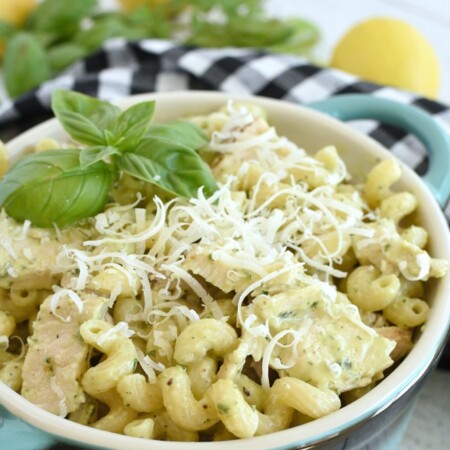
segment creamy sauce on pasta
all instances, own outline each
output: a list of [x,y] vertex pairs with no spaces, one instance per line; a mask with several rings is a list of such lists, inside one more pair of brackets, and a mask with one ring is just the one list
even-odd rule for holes
[[[89,426],[143,438],[197,440],[244,438],[279,430],[328,414],[352,400],[383,378],[383,372],[412,348],[412,331],[426,321],[428,306],[423,297],[423,284],[431,277],[443,277],[448,262],[432,258],[426,250],[427,231],[407,220],[418,205],[411,193],[393,193],[390,188],[400,175],[399,165],[392,160],[380,162],[368,175],[365,185],[353,185],[344,163],[333,145],[319,150],[313,157],[284,137],[278,135],[257,106],[228,104],[218,111],[191,119],[210,137],[204,152],[220,187],[209,199],[201,191],[192,200],[165,198],[148,184],[123,176],[114,192],[114,202],[102,213],[69,229],[39,230],[27,223],[19,224],[2,213],[0,252],[0,377],[29,400],[47,410]],[[28,341],[21,353],[14,345],[14,334]]]

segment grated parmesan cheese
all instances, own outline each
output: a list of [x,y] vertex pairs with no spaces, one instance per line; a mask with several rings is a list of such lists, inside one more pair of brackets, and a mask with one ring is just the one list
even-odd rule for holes
[[[52,242],[56,234],[61,250],[50,272],[62,275],[61,288],[55,287],[50,302],[51,313],[67,323],[72,317],[61,317],[61,299],[73,302],[79,314],[83,311],[82,292],[100,289],[109,300],[110,314],[106,321],[124,319],[96,337],[99,347],[119,336],[140,338],[140,344],[135,341],[138,362],[151,383],[157,383],[158,374],[167,367],[159,359],[172,366],[174,349],[181,332],[193,322],[212,317],[223,322],[227,321],[238,331],[239,343],[224,359],[219,376],[238,372],[248,363],[261,362],[261,387],[270,390],[269,370],[277,370],[279,376],[294,376],[317,387],[344,391],[373,382],[373,373],[380,373],[389,366],[391,349],[386,340],[362,322],[359,311],[335,286],[348,273],[337,266],[346,262],[349,249],[361,264],[372,264],[378,269],[395,272],[394,262],[387,259],[387,244],[400,237],[393,222],[370,210],[358,186],[339,185],[350,177],[342,160],[336,159],[334,148],[324,149],[321,155],[311,156],[246,109],[229,102],[226,110],[215,114],[211,122],[200,118],[211,135],[209,149],[217,153],[211,166],[219,188],[208,198],[201,187],[194,199],[176,198],[164,203],[157,195],[144,202],[139,192],[134,202],[125,205],[113,204],[78,229],[81,242],[64,245],[65,230],[46,231],[30,229],[29,222],[15,228],[11,239],[7,232],[0,240],[0,247],[10,259],[35,259],[34,247],[21,247],[17,241],[33,238],[42,245]],[[430,271],[430,258],[425,251],[397,264],[400,271],[407,280],[427,279]],[[59,400],[60,415],[67,415],[66,399],[56,377],[51,378],[51,388]],[[3,267],[12,278],[20,275],[20,264],[9,260]],[[128,194],[141,186],[131,181],[125,188]],[[140,349],[141,344],[156,355],[154,360]],[[0,335],[0,347],[7,347],[9,338]]]
[[64,322],[71,322],[71,316],[67,316],[66,319],[57,313],[58,304],[63,297],[68,297],[74,303],[77,308],[79,314],[81,314],[83,310],[83,302],[77,293],[72,290],[65,288],[59,288],[56,286],[53,288],[58,290],[52,295],[50,303],[50,309],[53,315],[54,315]]
[[428,276],[430,269],[430,259],[428,255],[424,253],[419,253],[416,257],[416,262],[419,269],[419,273],[415,276],[411,274],[408,270],[408,265],[406,261],[400,261],[398,265],[400,271],[404,277],[408,280],[413,281],[424,280]]
[[[135,235],[129,235],[123,234],[119,237],[106,237],[101,239],[86,241],[84,242],[84,246],[92,246],[97,247],[109,243],[118,243],[122,244],[131,243],[142,243],[154,236],[161,230],[165,222],[167,206],[156,196],[154,198],[154,202],[157,208],[153,221],[147,229]],[[138,215],[141,225],[142,223],[142,216]]]
[[31,223],[27,218],[23,223],[20,236],[16,239],[19,240],[23,240],[27,239],[29,228],[30,230]]
[[8,336],[4,335],[0,335],[0,350],[6,351],[9,345],[9,341]]
[[66,402],[66,396],[64,392],[59,385],[58,385],[56,376],[52,376],[51,378],[50,376],[50,386],[52,390],[59,399],[59,415],[60,417],[64,417],[66,416],[68,412]]
[[160,372],[165,369],[165,365],[161,363],[155,363],[149,356],[144,354],[139,348],[136,349],[137,357],[138,361],[142,369],[148,378],[149,382],[153,384],[157,382],[156,371]]
[[[266,390],[270,389],[269,376],[269,368],[271,365],[276,369],[286,369],[294,366],[296,362],[296,351],[297,345],[304,331],[303,332],[289,329],[281,331],[271,338],[264,351],[262,359],[262,363],[261,386]],[[271,360],[273,352],[276,346],[282,346],[279,341],[287,335],[292,335],[293,339],[289,345],[283,347],[294,347],[292,362],[286,365],[281,363],[279,359],[275,360],[273,364],[271,364]]]
[[97,344],[101,346],[110,339],[114,339],[118,335],[127,338],[129,338],[135,334],[133,330],[129,329],[128,323],[121,321],[111,328],[99,334],[96,340]]
[[18,257],[16,252],[10,242],[9,242],[4,238],[2,237],[0,240],[0,244],[6,251],[12,259],[16,260]]

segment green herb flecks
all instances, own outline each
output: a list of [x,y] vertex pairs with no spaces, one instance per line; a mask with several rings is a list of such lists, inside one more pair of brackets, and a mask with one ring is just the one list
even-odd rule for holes
[[296,316],[296,312],[291,310],[287,310],[289,311],[284,311],[279,314],[278,317],[283,320],[287,319],[291,319]]
[[226,405],[221,403],[218,403],[217,405],[217,409],[221,415],[226,415],[228,414],[230,409],[229,406]]

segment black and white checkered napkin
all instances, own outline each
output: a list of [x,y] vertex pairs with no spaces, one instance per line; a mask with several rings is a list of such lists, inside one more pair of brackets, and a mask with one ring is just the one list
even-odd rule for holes
[[[144,40],[130,43],[119,38],[109,41],[98,51],[83,61],[74,65],[59,77],[43,84],[37,89],[13,101],[8,101],[0,106],[0,133],[20,131],[32,121],[41,121],[49,115],[51,92],[57,88],[72,89],[107,100],[146,92],[180,90],[218,90],[233,93],[262,95],[302,104],[324,99],[330,96],[348,93],[365,93],[415,105],[431,114],[450,131],[450,108],[440,103],[402,91],[362,81],[351,75],[332,69],[318,67],[299,57],[242,49],[206,49],[181,46],[170,41],[158,40]],[[426,150],[412,135],[387,125],[367,121],[354,125],[361,131],[379,141],[394,154],[420,174],[425,173],[427,166]],[[450,206],[447,214],[450,220]]]
[[[159,91],[188,90],[217,90],[233,93],[260,95],[302,104],[324,99],[330,96],[349,93],[365,93],[415,105],[431,114],[450,131],[450,108],[440,103],[402,91],[362,81],[351,75],[332,69],[318,67],[299,57],[242,49],[205,49],[182,46],[170,41],[158,40],[144,40],[136,42],[126,42],[120,38],[109,41],[98,51],[83,61],[74,65],[59,77],[43,84],[37,89],[13,101],[8,101],[0,106],[0,130],[4,137],[6,128],[11,133],[20,131],[31,122],[41,121],[50,114],[51,92],[57,88],[73,89],[106,100],[110,100],[139,93]],[[422,175],[427,169],[426,151],[414,137],[403,131],[387,125],[365,121],[354,126],[380,142],[399,158]],[[447,213],[450,220],[450,206]]]
[[[170,41],[158,40],[144,40],[132,43],[120,39],[109,41],[98,51],[83,61],[74,65],[59,77],[43,84],[37,89],[13,101],[8,101],[0,106],[0,138],[7,139],[49,116],[51,93],[56,88],[72,89],[107,100],[146,92],[184,90],[218,90],[231,93],[252,94],[276,98],[296,103],[303,104],[346,93],[366,93],[418,106],[434,116],[436,120],[450,130],[450,108],[440,103],[409,93],[363,81],[351,75],[332,69],[318,67],[299,57],[242,49],[205,49],[182,46]],[[394,127],[372,121],[366,121],[352,125],[380,142],[401,160],[422,175],[426,170],[428,161],[425,149],[415,137]],[[445,211],[450,222],[450,202]]]
[[[74,65],[57,78],[45,83],[35,90],[13,101],[8,101],[0,106],[0,138],[8,139],[34,124],[51,116],[50,105],[52,91],[57,88],[73,89],[108,101],[134,94],[158,91],[191,90],[217,90],[233,93],[266,96],[301,104],[321,100],[334,95],[353,93],[365,93],[414,105],[433,115],[435,119],[450,131],[450,108],[440,103],[409,93],[359,80],[353,76],[333,69],[316,67],[306,60],[295,56],[273,54],[262,51],[229,48],[223,49],[207,49],[182,46],[170,41],[158,40],[144,40],[136,42],[128,42],[121,39],[107,41],[103,47],[85,60]],[[427,151],[414,136],[391,126],[371,121],[365,121],[352,125],[381,143],[400,159],[422,175],[427,169]],[[444,210],[450,222],[450,201]],[[450,347],[448,357],[450,362]]]

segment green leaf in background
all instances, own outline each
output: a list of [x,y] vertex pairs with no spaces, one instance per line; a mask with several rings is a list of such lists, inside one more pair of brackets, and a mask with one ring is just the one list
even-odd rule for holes
[[0,41],[4,40],[9,39],[17,32],[17,29],[12,25],[2,20],[0,20]]
[[79,163],[80,149],[62,149],[41,152],[28,155],[22,158],[12,166],[0,182],[0,203],[11,217],[19,221],[29,220],[36,226],[40,227],[63,226],[94,215],[104,209],[113,180],[113,174],[105,163],[100,161],[82,170]]
[[29,33],[34,36],[34,37],[41,45],[47,49],[49,49],[54,43],[59,41],[60,40],[60,36],[58,34],[54,33],[50,33],[42,31],[34,31]]
[[44,49],[40,43],[31,35],[26,33],[18,33],[7,43],[4,59],[4,79],[7,91],[12,98],[16,97],[29,90],[36,87],[41,83],[47,80],[51,75],[51,71],[48,59]]
[[181,120],[177,120],[166,124],[158,125],[151,125],[146,134],[146,138],[171,146],[196,150],[200,149],[207,144],[208,140],[201,128],[190,122]]
[[86,50],[81,46],[71,42],[67,42],[52,47],[48,50],[47,54],[49,61],[50,65],[55,72],[59,72],[61,71],[73,63],[86,56]]
[[81,143],[89,145],[109,145],[105,130],[110,130],[121,111],[118,107],[106,102],[76,92],[64,90],[58,90],[53,93],[52,100],[52,109],[66,131],[72,138]]
[[97,49],[107,40],[113,38],[120,37],[132,40],[148,37],[149,36],[148,32],[138,27],[134,27],[127,23],[125,16],[117,14],[112,14],[93,22],[94,23],[91,28],[85,30],[81,30],[74,36],[73,41],[84,48],[89,52],[91,52]]
[[153,184],[172,194],[188,198],[196,197],[198,189],[203,186],[205,196],[210,196],[217,188],[216,182],[208,166],[195,151],[185,148],[169,147],[164,143],[150,139],[143,139],[138,147],[132,152],[125,153],[117,159],[118,168],[129,175]]
[[320,38],[320,32],[315,25],[308,21],[300,19],[289,19],[284,24],[284,26],[290,29],[288,34],[283,41],[280,41],[270,46],[270,50],[282,53],[306,53],[317,43]]
[[117,148],[110,146],[98,146],[94,147],[89,147],[81,149],[80,156],[80,164],[81,168],[85,168],[99,161],[103,161],[108,164],[112,163],[111,162],[111,157],[115,155],[120,155],[121,153]]
[[69,2],[62,0],[43,0],[37,7],[31,15],[28,24],[28,28],[34,31],[41,31],[58,34],[60,36],[66,36],[72,34],[77,30],[82,19],[91,16],[97,5],[97,0],[74,0]]
[[[253,48],[267,48],[274,51],[283,51],[283,43],[287,52],[304,53],[310,50],[316,43],[319,37],[316,27],[306,20],[285,20],[272,18],[265,14],[262,0],[196,0],[192,1],[172,0],[181,3],[190,3],[192,10],[191,20],[185,31],[187,44],[205,47],[225,47],[229,46]],[[216,19],[212,20],[209,13],[213,11]]]
[[193,45],[207,47],[220,47],[229,46],[253,48],[265,48],[282,50],[282,46],[286,45],[286,51],[292,51],[303,52],[310,49],[317,41],[319,36],[316,28],[306,21],[282,21],[275,19],[269,19],[262,17],[237,17],[233,20],[220,24],[216,24],[206,21],[200,17],[194,18],[190,35],[187,39],[187,43]]
[[170,15],[162,9],[157,7],[149,8],[145,6],[141,6],[127,14],[127,21],[130,27],[139,29],[147,35],[145,36],[151,36],[156,38],[167,39],[171,38],[171,32],[174,27],[170,22]]
[[93,51],[100,47],[107,39],[123,36],[125,26],[122,18],[112,15],[105,18],[97,22],[97,21],[93,23],[92,27],[80,31],[74,35],[73,40],[76,44],[81,46],[89,52]]
[[217,9],[221,9],[226,16],[230,18],[245,15],[259,15],[263,13],[263,0],[169,0],[169,2],[173,8],[180,11],[190,7],[196,12],[207,12],[214,8]]
[[[37,2],[37,7],[28,17],[22,30],[0,21],[0,45],[11,44],[17,34],[26,31],[32,38],[35,50],[26,53],[26,57],[17,59],[17,52],[13,53],[15,60],[10,62],[8,70],[11,96],[19,95],[56,75],[70,65],[100,48],[106,40],[113,38],[132,40],[151,38],[161,38],[172,39],[183,44],[205,47],[232,47],[263,48],[271,51],[300,54],[313,57],[311,50],[319,39],[318,29],[311,23],[300,19],[275,19],[267,15],[263,7],[263,0],[170,0],[145,2],[134,9],[99,12],[99,0],[43,0]],[[20,61],[15,69],[15,61]]]
[[132,106],[120,114],[118,118],[115,121],[111,129],[111,132],[113,136],[111,144],[122,150],[133,150],[137,145],[146,132],[149,127],[154,114],[155,106],[155,101],[148,101],[146,102],[142,102]]

